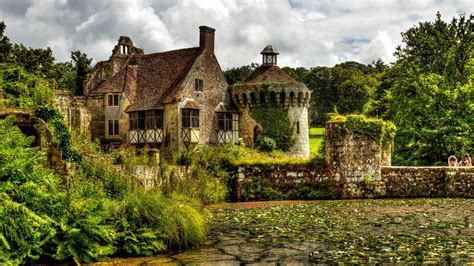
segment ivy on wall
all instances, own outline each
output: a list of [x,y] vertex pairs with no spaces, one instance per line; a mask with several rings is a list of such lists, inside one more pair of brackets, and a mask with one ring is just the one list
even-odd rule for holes
[[345,122],[344,129],[363,134],[368,136],[377,141],[383,150],[389,149],[392,145],[395,137],[396,131],[396,127],[393,123],[389,121],[385,121],[381,119],[367,117],[363,115],[350,115],[344,116],[336,114],[331,116],[330,122]]
[[64,121],[62,114],[58,111],[56,107],[47,105],[37,107],[34,112],[36,117],[43,119],[50,126],[54,133],[55,138],[58,143],[61,150],[63,159],[65,159],[69,161],[73,161],[77,162],[82,161],[82,156],[79,151],[75,150],[72,146],[71,134]]
[[286,151],[295,143],[296,139],[294,135],[293,129],[288,117],[288,110],[283,106],[277,104],[273,104],[267,103],[268,104],[258,105],[252,106],[250,110],[251,111],[251,115],[255,120],[262,127],[262,131],[259,137],[266,137],[275,140],[276,148],[283,151]]

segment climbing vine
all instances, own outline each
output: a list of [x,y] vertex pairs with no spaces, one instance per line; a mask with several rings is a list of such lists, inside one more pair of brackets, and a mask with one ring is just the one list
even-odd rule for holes
[[287,151],[295,142],[295,138],[292,126],[289,120],[288,115],[288,110],[284,107],[279,105],[273,104],[269,104],[257,105],[251,107],[251,114],[258,124],[262,125],[262,131],[260,137],[265,137],[275,140],[276,148],[283,151]]
[[54,107],[50,105],[44,105],[36,108],[34,112],[36,117],[43,119],[48,125],[52,127],[56,139],[62,152],[62,157],[67,160],[72,161],[78,162],[82,160],[82,155],[76,150],[72,148],[71,134],[64,121],[62,114]]
[[350,115],[344,116],[336,114],[331,116],[330,122],[345,122],[346,124],[342,129],[360,133],[368,136],[377,141],[382,148],[383,149],[388,149],[393,143],[395,137],[396,131],[396,126],[391,122],[376,118],[371,118],[361,115]]

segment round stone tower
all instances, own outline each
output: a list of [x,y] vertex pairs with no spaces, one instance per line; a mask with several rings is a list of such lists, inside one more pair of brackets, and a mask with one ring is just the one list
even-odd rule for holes
[[[252,147],[260,134],[271,131],[278,135],[278,127],[284,123],[288,123],[292,130],[283,134],[293,134],[287,138],[292,139],[291,144],[286,151],[289,156],[300,157],[309,157],[308,107],[310,96],[310,92],[304,84],[296,81],[277,66],[277,57],[279,53],[273,46],[269,45],[262,50],[262,65],[255,70],[244,82],[233,85],[230,90],[232,101],[239,110],[240,118],[240,130],[243,143],[248,147]],[[265,113],[260,112],[257,115],[256,110],[262,109],[269,110]],[[274,121],[275,118],[286,121]],[[286,117],[281,116],[283,111]]]

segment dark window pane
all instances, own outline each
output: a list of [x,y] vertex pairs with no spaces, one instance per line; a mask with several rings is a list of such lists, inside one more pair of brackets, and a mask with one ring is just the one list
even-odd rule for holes
[[203,80],[201,79],[195,79],[195,91],[203,91]]
[[145,113],[144,111],[140,111],[139,113],[138,111],[138,128],[141,129],[145,129]]
[[218,127],[219,130],[225,130],[225,114],[223,113],[217,113]]
[[161,110],[157,110],[155,116],[156,114],[156,128],[163,128],[163,111]]
[[118,120],[114,120],[114,135],[119,135],[119,122]]
[[113,95],[114,101],[113,105],[114,103],[114,106],[118,106],[119,96],[120,95]]
[[190,110],[185,109],[183,110],[182,111],[182,126],[188,128],[190,127]]
[[113,102],[113,98],[112,95],[108,95],[108,106],[112,106]]
[[108,120],[108,133],[109,135],[113,135],[113,120]]

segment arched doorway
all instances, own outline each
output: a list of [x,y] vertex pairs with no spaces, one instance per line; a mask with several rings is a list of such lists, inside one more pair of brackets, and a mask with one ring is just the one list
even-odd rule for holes
[[253,133],[253,144],[254,146],[258,137],[261,133],[261,129],[260,126],[256,125],[254,128]]

